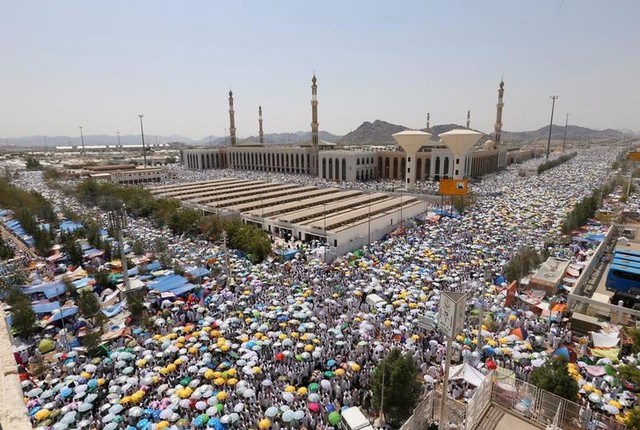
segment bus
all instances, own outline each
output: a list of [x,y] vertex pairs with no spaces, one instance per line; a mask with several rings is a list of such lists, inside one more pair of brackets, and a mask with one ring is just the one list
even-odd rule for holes
[[640,294],[640,267],[635,266],[632,264],[620,264],[612,263],[609,269],[605,285],[608,291],[619,292],[631,294]]

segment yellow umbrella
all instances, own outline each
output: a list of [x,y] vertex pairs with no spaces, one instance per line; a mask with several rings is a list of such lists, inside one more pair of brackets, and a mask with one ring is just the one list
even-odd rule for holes
[[228,393],[225,391],[221,391],[217,393],[216,398],[220,401],[225,401],[228,397]]
[[233,368],[231,368],[227,370],[228,375],[231,376],[236,376],[237,374],[237,369]]
[[214,382],[215,385],[220,386],[225,384],[225,382],[224,378],[218,377],[220,378],[216,378]]
[[338,376],[343,376],[345,373],[344,369],[340,368],[339,368],[335,370],[335,374]]
[[44,420],[50,416],[51,412],[50,410],[46,409],[42,409],[38,411],[37,411],[34,416],[38,421]]
[[360,365],[356,363],[352,363],[351,365],[351,369],[355,372],[359,372],[361,369]]
[[161,421],[157,423],[156,428],[161,430],[169,427],[169,422],[167,421]]
[[131,402],[131,398],[130,396],[126,396],[124,397],[120,400],[120,404],[126,404]]
[[263,418],[265,419],[260,420],[258,424],[258,428],[262,430],[266,430],[270,428],[271,424],[271,421],[267,418]]
[[285,392],[294,393],[296,390],[294,386],[290,385],[289,385],[285,387]]
[[209,369],[204,373],[204,377],[207,379],[213,379],[215,376],[213,371]]
[[306,352],[312,352],[314,350],[314,346],[310,344],[306,344],[304,348]]
[[262,369],[258,366],[254,366],[252,369],[254,374],[260,374],[262,373]]
[[308,391],[306,387],[300,387],[299,389],[298,387],[297,394],[301,396],[302,396],[306,395]]
[[227,384],[231,386],[233,386],[237,384],[238,382],[239,381],[235,378],[231,378],[227,380]]
[[166,367],[169,372],[174,372],[177,368],[177,364],[182,364],[182,361],[179,359],[175,361],[179,363],[171,363]]

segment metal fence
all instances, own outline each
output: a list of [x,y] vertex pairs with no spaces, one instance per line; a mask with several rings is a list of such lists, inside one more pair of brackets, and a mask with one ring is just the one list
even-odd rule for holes
[[435,401],[435,391],[431,391],[426,396],[418,405],[414,410],[411,416],[403,425],[400,430],[425,430],[433,422]]
[[465,430],[474,430],[480,422],[484,415],[491,405],[492,389],[493,384],[491,378],[487,377],[476,390],[473,396],[467,404],[466,408],[465,425]]
[[596,429],[619,430],[625,430],[625,426],[609,416],[582,407],[578,404],[565,399],[520,380],[514,379],[493,382],[491,398],[493,402],[506,408],[516,414],[545,426],[551,424],[558,413],[557,425],[564,430]]
[[[468,430],[475,430],[492,403],[496,404],[528,420],[547,426],[554,422],[557,414],[557,425],[564,430],[627,430],[625,426],[609,416],[581,406],[514,377],[513,373],[499,368],[490,374],[476,390],[473,397],[466,405],[451,398],[447,398],[445,415],[449,423]],[[414,410],[412,415],[399,430],[425,430],[432,422],[439,422],[440,417],[441,391],[435,390],[428,393]]]

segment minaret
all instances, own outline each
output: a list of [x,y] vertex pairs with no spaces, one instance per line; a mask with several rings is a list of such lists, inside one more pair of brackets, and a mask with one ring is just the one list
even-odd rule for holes
[[230,128],[229,126],[230,140],[231,146],[236,146],[236,131],[234,114],[234,110],[233,101],[234,103],[233,94],[231,90],[229,92],[229,108]]
[[258,110],[259,116],[259,140],[260,144],[263,144],[264,142],[263,126],[262,109],[260,105]]
[[428,131],[430,128],[430,114],[428,111],[427,115],[426,130]]
[[312,145],[316,151],[319,143],[319,134],[318,130],[319,128],[317,106],[318,106],[317,93],[317,80],[314,72],[312,80],[312,87],[311,85],[312,93],[312,98],[311,102],[312,110],[311,135],[312,139]]
[[502,112],[504,104],[503,101],[504,87],[504,83],[502,78],[499,87],[498,94],[497,113],[495,127],[495,136],[494,140],[496,147],[501,143],[500,136],[501,138],[502,122]]
[[468,110],[467,115],[466,128],[469,129],[470,127],[470,110]]

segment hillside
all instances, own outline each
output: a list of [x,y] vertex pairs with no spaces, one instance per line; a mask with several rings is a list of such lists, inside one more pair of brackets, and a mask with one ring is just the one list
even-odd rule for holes
[[[567,128],[567,140],[589,140],[612,139],[619,139],[624,137],[624,133],[620,131],[612,129],[596,130],[584,127],[569,125]],[[505,142],[517,142],[543,140],[548,139],[549,129],[548,125],[539,129],[532,131],[515,132],[503,131],[501,139]],[[552,139],[562,139],[564,134],[564,126],[554,124],[552,130]]]
[[[392,136],[395,133],[408,129],[407,127],[390,123],[381,120],[377,120],[373,122],[365,122],[352,132],[346,135],[337,142],[343,145],[395,145],[396,143]],[[434,125],[429,131],[435,140],[439,134],[455,129],[463,128],[462,126],[455,124]],[[485,135],[478,141],[482,143],[490,137]]]

